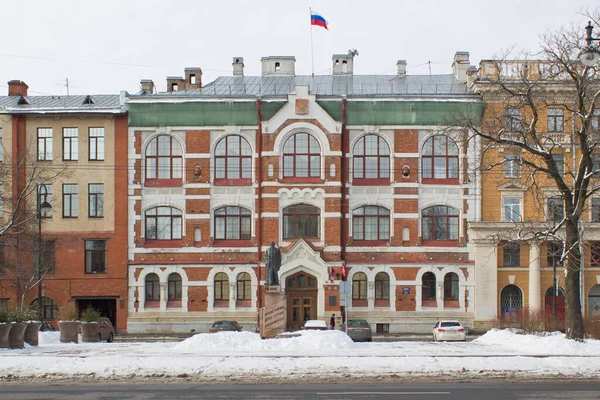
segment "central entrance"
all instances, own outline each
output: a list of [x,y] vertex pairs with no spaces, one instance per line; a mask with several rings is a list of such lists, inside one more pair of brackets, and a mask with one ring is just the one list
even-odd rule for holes
[[306,320],[317,319],[317,297],[318,293],[317,284],[317,278],[304,272],[299,272],[287,278],[285,290],[287,301],[287,324],[286,329],[289,331],[299,330],[304,324]]

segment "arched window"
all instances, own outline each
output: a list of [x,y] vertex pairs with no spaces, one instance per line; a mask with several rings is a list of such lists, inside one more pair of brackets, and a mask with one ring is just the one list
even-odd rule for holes
[[159,277],[155,273],[151,273],[146,276],[145,281],[145,297],[146,301],[160,301],[160,284]]
[[459,300],[459,279],[457,273],[447,273],[444,278],[444,300]]
[[431,272],[425,272],[422,277],[422,300],[436,300],[436,279],[435,275]]
[[145,240],[178,240],[182,239],[182,211],[172,207],[161,206],[153,208],[147,210],[145,214]]
[[227,206],[216,209],[214,215],[215,237],[214,235],[215,240],[251,240],[251,211],[247,209],[235,206]]
[[318,141],[312,135],[305,133],[296,133],[289,137],[286,141],[283,147],[283,178],[321,178],[321,158],[320,154],[321,150]]
[[[51,298],[45,297],[41,297],[41,301],[39,306],[41,310],[41,316],[43,320],[58,320],[59,316],[58,308],[55,302]],[[31,303],[34,305],[38,306],[38,298]]]
[[319,208],[309,205],[303,204],[299,204],[288,207],[283,210],[283,239],[290,239],[301,238],[310,239],[318,239],[320,236],[320,212]]
[[181,276],[177,273],[171,273],[168,278],[168,301],[181,301],[182,297],[182,281]]
[[353,184],[378,184],[389,183],[390,179],[390,150],[386,141],[378,135],[369,134],[362,137],[356,142],[353,151]]
[[502,314],[516,314],[522,309],[523,301],[522,293],[519,287],[515,285],[508,285],[502,289],[500,301],[501,311]]
[[352,300],[367,300],[367,277],[365,273],[361,272],[357,272],[357,273],[353,275],[352,284]]
[[353,212],[353,229],[352,234],[353,240],[359,241],[363,240],[368,241],[386,241],[390,239],[390,211],[385,208],[377,206],[365,206],[355,209]]
[[251,279],[249,274],[244,272],[245,273],[240,273],[237,277],[237,300],[251,300]]
[[214,286],[214,298],[215,302],[224,301],[228,302],[229,298],[229,280],[227,274],[220,272],[215,275]]
[[422,237],[423,241],[458,241],[459,235],[459,211],[451,207],[443,206],[434,206],[422,210]]
[[146,177],[145,185],[150,186],[159,186],[164,185],[168,186],[181,185],[182,181],[183,166],[182,149],[178,142],[170,136],[166,135],[160,135],[151,140],[146,148],[145,155]]
[[252,153],[251,148],[246,139],[241,136],[235,135],[230,135],[220,140],[216,146],[215,151],[215,184],[221,184],[242,183],[241,180],[248,180],[244,183],[251,183],[251,175]]
[[459,183],[459,165],[458,148],[455,142],[449,137],[442,135],[437,135],[429,138],[424,144],[422,150],[422,179],[423,183],[434,183],[437,181],[444,181],[444,183]]
[[379,272],[375,277],[375,300],[390,300],[390,279],[388,274],[384,272]]

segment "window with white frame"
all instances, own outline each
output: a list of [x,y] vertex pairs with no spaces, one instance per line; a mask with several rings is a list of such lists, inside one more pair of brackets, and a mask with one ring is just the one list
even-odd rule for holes
[[516,132],[520,130],[521,126],[520,109],[516,108],[506,108],[504,111],[504,129],[508,132]]
[[503,197],[503,222],[521,222],[521,198],[513,197]]
[[78,128],[63,128],[63,160],[68,161],[74,161],[78,160]]
[[37,143],[38,147],[37,152],[37,159],[41,161],[51,161],[53,153],[52,151],[53,147],[53,132],[52,128],[37,128]]
[[517,154],[504,154],[504,177],[509,178],[516,178],[520,177],[521,173],[521,157]]
[[[564,176],[564,155],[562,154],[552,154],[551,156],[554,161],[556,165],[556,169],[558,173],[561,177]],[[552,177],[552,175],[548,173],[548,177]]]
[[104,184],[88,184],[88,200],[89,218],[101,218],[105,215],[103,213],[104,207],[103,208],[104,201]]
[[549,197],[547,200],[547,220],[557,223],[563,220],[564,216],[564,200],[560,197]]
[[600,222],[600,198],[592,198],[591,203],[591,221],[594,222]]
[[89,144],[89,161],[100,161],[104,160],[105,154],[104,147],[105,149],[105,129],[102,127],[89,127],[89,136],[88,140]]
[[596,132],[600,132],[600,109],[595,109],[591,117],[591,126],[593,131]]

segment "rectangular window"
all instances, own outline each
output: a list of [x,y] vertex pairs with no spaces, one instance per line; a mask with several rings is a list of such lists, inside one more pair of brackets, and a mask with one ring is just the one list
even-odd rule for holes
[[100,161],[104,160],[105,133],[103,127],[94,127],[89,129],[89,160],[94,161]]
[[40,269],[43,275],[46,274],[55,274],[55,242],[52,240],[43,240],[41,244],[42,248],[41,249],[42,254],[41,261]]
[[560,108],[548,108],[548,132],[564,132],[564,110]]
[[520,109],[516,108],[507,108],[504,112],[504,129],[508,132],[517,132],[521,128],[520,113]]
[[101,218],[104,216],[103,211],[103,206],[104,184],[88,184],[89,208],[89,218]]
[[4,161],[3,160],[4,150],[4,146],[2,141],[3,137],[3,131],[1,127],[0,129],[0,162]]
[[521,198],[504,198],[503,201],[504,212],[503,219],[504,222],[521,222]]
[[63,160],[68,161],[73,161],[78,160],[78,128],[63,128]]
[[558,242],[547,242],[547,267],[559,266],[562,255],[563,249],[562,243]]
[[[52,205],[52,185],[48,184],[38,185],[39,204],[41,204],[45,201]],[[41,212],[41,218],[52,218],[53,213],[51,209]]]
[[106,273],[106,240],[85,240],[85,273],[91,274],[96,273]]
[[[564,155],[562,154],[552,154],[552,157],[556,165],[556,168],[558,173],[562,178],[564,175]],[[548,174],[549,178],[550,177],[552,175]]]
[[74,218],[78,217],[78,184],[63,184],[63,218]]
[[600,222],[600,198],[592,198],[592,203],[591,201],[592,207],[592,222]]
[[547,199],[548,210],[547,211],[548,221],[552,221],[557,223],[563,220],[564,216],[564,208],[563,199],[560,197],[553,197]]
[[592,155],[592,157],[593,167],[592,165],[593,176],[597,178],[600,177],[600,154],[594,154],[596,155]]
[[37,128],[37,142],[38,146],[37,153],[37,159],[41,161],[52,161],[53,136],[52,128]]
[[520,177],[521,171],[520,172],[521,157],[516,154],[504,154],[504,176],[507,178],[516,178]]
[[595,132],[600,132],[600,109],[595,109],[591,117],[591,121],[592,131]]
[[591,266],[594,267],[599,267],[600,265],[600,242],[596,241],[592,242],[591,243]]
[[520,242],[505,242],[503,248],[503,267],[520,267]]

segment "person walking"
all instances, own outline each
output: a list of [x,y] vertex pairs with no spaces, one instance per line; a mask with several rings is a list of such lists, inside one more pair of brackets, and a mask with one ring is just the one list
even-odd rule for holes
[[331,330],[335,329],[335,314],[332,314],[331,318],[330,319],[330,328]]

